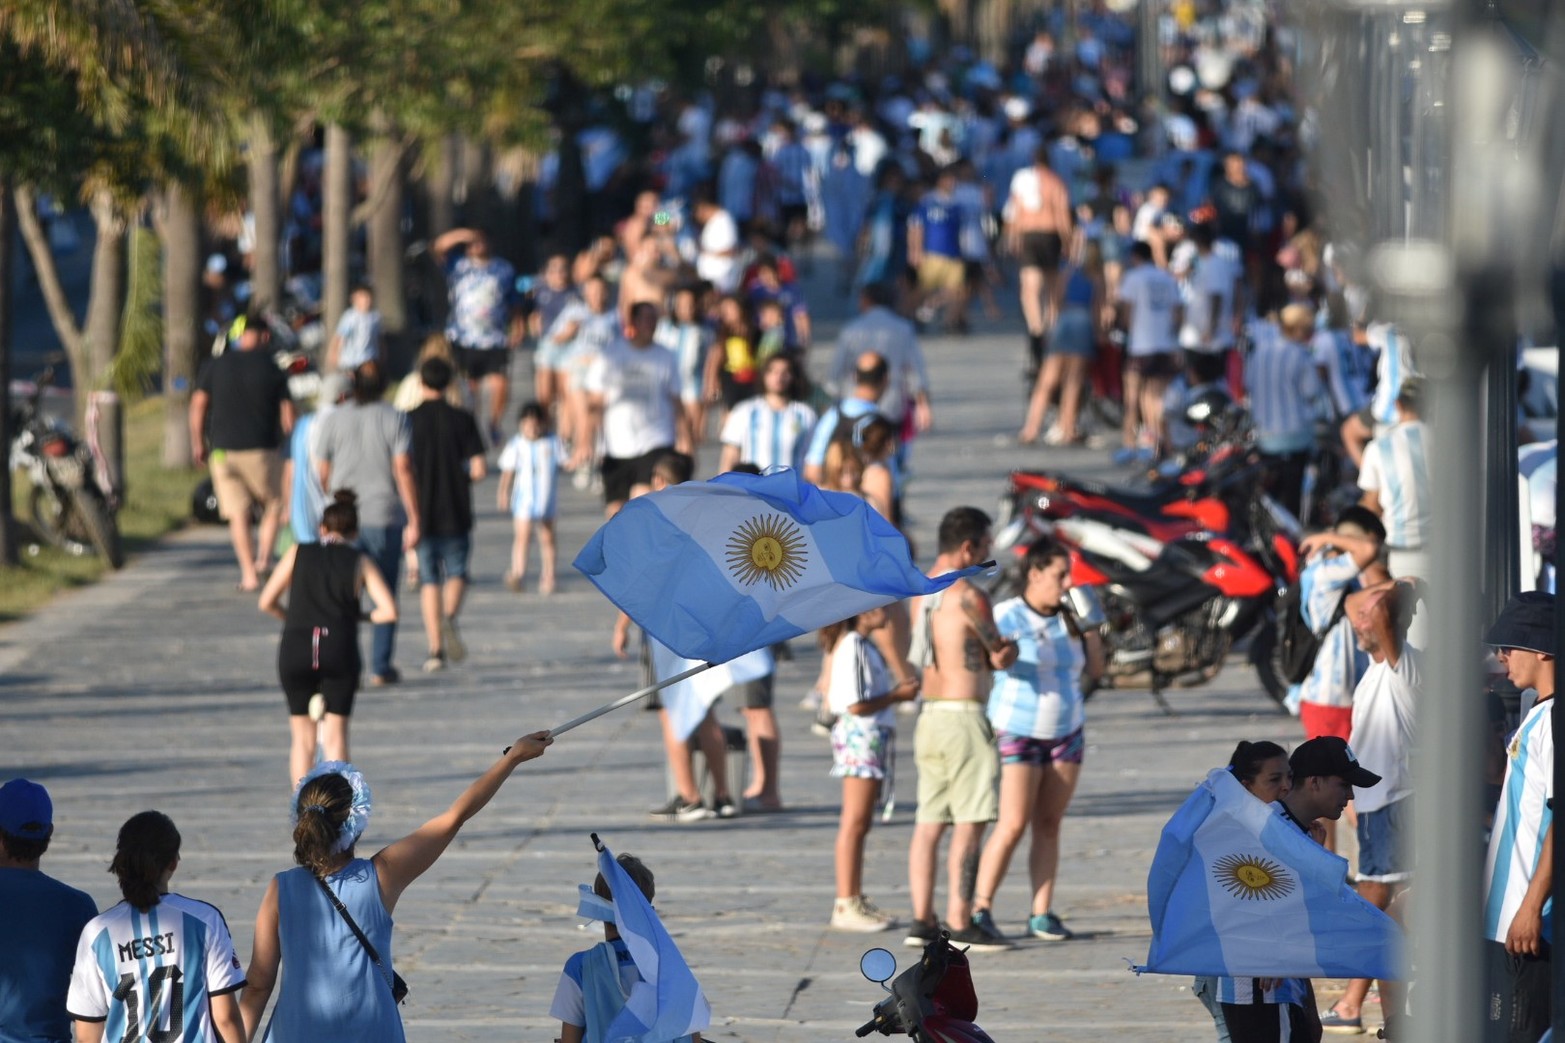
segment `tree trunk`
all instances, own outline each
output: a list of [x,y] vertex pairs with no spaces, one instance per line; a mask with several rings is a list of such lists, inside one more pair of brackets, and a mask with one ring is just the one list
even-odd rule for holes
[[188,408],[201,338],[201,310],[202,231],[198,199],[192,191],[172,182],[164,191],[165,215],[162,223],[164,315],[164,430],[162,444],[162,464],[167,469],[190,467],[192,452],[188,423]]
[[14,192],[15,209],[14,216],[28,250],[45,304],[56,333],[73,364],[82,351],[82,330],[77,324],[71,304],[62,286],[57,265],[45,231],[37,216],[35,191],[31,186],[19,185]]
[[[8,454],[13,434],[9,389],[10,381],[12,334],[12,283],[16,254],[13,230],[15,225],[15,206],[8,180],[0,180],[0,444]],[[10,466],[0,467],[0,566],[16,565],[16,520],[13,513],[13,498]]]
[[427,191],[428,219],[429,227],[426,233],[431,240],[455,226],[455,194],[457,158],[457,139],[452,135],[446,135],[441,141],[438,153],[428,164],[425,180]]
[[376,307],[381,317],[384,361],[388,372],[400,373],[411,360],[408,351],[408,314],[405,285],[404,249],[402,230],[405,176],[403,148],[395,139],[381,138],[373,145],[371,161],[371,181],[379,195],[384,185],[384,193],[368,216],[368,266],[375,292]]
[[323,199],[322,318],[328,335],[335,330],[338,319],[346,308],[350,286],[350,247],[353,191],[351,141],[347,130],[339,124],[330,124],[325,133],[325,163],[323,175]]
[[86,393],[102,387],[119,346],[127,281],[127,221],[107,191],[98,191],[91,200],[90,207],[98,234],[92,264],[88,306],[83,330],[85,343],[85,370],[75,367],[74,387],[79,420],[85,412]]
[[[248,146],[249,198],[254,220],[254,250],[252,274],[252,299],[261,306],[277,304],[281,298],[282,273],[280,252],[281,246],[281,198],[279,190],[278,156],[275,138],[268,120],[261,112],[251,115]],[[196,236],[199,243],[199,223]]]

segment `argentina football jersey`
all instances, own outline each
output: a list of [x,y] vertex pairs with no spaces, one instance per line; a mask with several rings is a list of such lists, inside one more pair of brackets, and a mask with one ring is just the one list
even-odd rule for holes
[[165,894],[157,905],[144,912],[124,901],[87,923],[79,941],[67,999],[67,1010],[74,1020],[105,1022],[104,1039],[119,1041],[157,1040],[161,1043],[215,1043],[219,1038],[210,1016],[210,997],[236,991],[245,984],[244,973],[222,914],[213,906],[175,894]]

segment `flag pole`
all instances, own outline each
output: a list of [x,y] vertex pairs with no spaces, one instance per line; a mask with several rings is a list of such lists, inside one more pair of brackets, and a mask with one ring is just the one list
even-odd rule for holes
[[[698,665],[582,714],[550,730],[550,735],[555,738],[599,717],[637,701],[651,694],[713,668],[719,664],[707,662]],[[509,752],[509,746],[501,754]]]

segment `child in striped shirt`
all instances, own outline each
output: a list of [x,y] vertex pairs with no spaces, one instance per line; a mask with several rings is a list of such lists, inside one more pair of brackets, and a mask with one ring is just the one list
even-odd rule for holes
[[539,546],[540,572],[539,593],[549,595],[555,590],[556,547],[555,532],[557,470],[565,463],[566,453],[559,439],[549,429],[547,414],[537,401],[524,404],[519,413],[518,434],[509,441],[499,459],[500,480],[497,498],[499,509],[511,511],[514,527],[511,567],[504,577],[507,588],[518,593],[522,590],[533,532],[536,525]]

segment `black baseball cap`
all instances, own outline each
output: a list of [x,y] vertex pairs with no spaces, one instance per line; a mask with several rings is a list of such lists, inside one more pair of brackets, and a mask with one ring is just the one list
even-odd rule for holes
[[1364,788],[1376,786],[1383,778],[1360,765],[1346,740],[1336,736],[1321,736],[1298,745],[1290,756],[1290,768],[1295,781],[1312,776],[1331,776],[1340,777],[1355,787]]
[[1511,598],[1485,636],[1485,643],[1499,648],[1520,649],[1552,656],[1556,654],[1555,613],[1555,595],[1542,591],[1525,591]]

